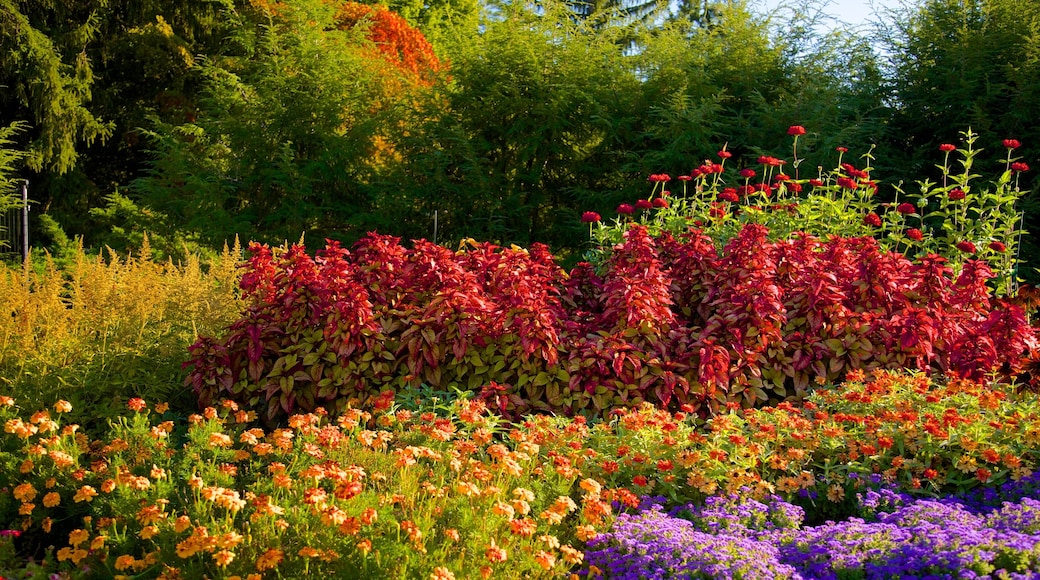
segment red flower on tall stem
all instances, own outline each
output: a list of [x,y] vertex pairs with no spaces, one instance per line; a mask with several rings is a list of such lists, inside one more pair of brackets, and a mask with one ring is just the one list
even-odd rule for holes
[[1011,164],[1010,168],[1014,171],[1018,172],[1022,172],[1029,171],[1030,167],[1026,163],[1020,162],[1016,162]]
[[595,223],[601,221],[601,216],[597,212],[587,211],[582,214],[581,219],[582,223]]
[[1018,149],[1021,145],[1020,141],[1013,139],[1003,139],[1003,147],[1010,149]]
[[953,151],[956,150],[956,146],[952,144],[946,143],[939,145],[939,150],[948,153]]
[[792,136],[798,136],[806,134],[806,129],[802,126],[798,125],[794,125],[789,127],[787,133]]
[[970,241],[964,240],[956,244],[957,249],[961,250],[962,252],[969,253],[975,253],[977,250],[975,244]]
[[865,216],[862,223],[875,227],[879,227],[883,224],[879,215],[873,212],[871,212]]
[[923,233],[920,229],[914,228],[909,228],[906,233],[908,238],[915,241],[921,241],[923,238]]

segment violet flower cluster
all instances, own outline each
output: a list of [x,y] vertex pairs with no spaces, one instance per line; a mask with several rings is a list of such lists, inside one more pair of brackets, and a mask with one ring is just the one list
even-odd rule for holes
[[965,496],[936,499],[917,499],[891,488],[870,489],[858,496],[860,517],[814,526],[803,526],[803,509],[774,496],[761,502],[736,495],[708,498],[703,505],[687,505],[665,511],[663,498],[646,498],[635,514],[620,514],[612,530],[591,540],[580,576],[639,580],[685,578],[886,579],[890,578],[967,579],[1040,579],[1040,504],[1037,477]]

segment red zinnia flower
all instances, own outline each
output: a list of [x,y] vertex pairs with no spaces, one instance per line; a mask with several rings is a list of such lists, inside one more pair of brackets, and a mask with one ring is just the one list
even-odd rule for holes
[[727,189],[718,194],[719,199],[726,201],[733,202],[737,202],[739,199],[736,191],[731,188],[727,188]]
[[947,153],[956,150],[956,146],[952,144],[944,143],[939,146],[939,150]]
[[921,241],[923,238],[923,233],[920,229],[912,228],[907,230],[906,235],[912,240],[917,241]]
[[1029,171],[1029,167],[1026,163],[1020,162],[1016,162],[1011,164],[1011,170],[1018,172],[1022,172]]
[[975,253],[977,250],[976,246],[970,241],[964,240],[956,244],[957,249],[967,253]]
[[882,223],[881,219],[876,213],[872,212],[864,216],[863,223],[875,227],[881,227]]
[[634,209],[632,205],[626,203],[622,203],[616,208],[617,213],[625,215],[629,215],[633,213]]
[[841,153],[845,153],[848,152],[848,148],[841,146],[835,148],[835,150]]
[[997,252],[1005,252],[1007,248],[1005,244],[999,241],[992,241],[988,247],[993,250]]
[[824,182],[822,180],[818,179],[809,179],[809,184],[815,187],[820,187],[824,186]]
[[1021,145],[1020,141],[1013,139],[1004,139],[1003,142],[1004,147],[1010,149],[1018,149]]
[[858,186],[855,180],[845,177],[841,177],[836,180],[839,186],[848,189],[856,189]]
[[777,175],[774,179],[778,182],[786,181],[790,180],[790,176],[782,173]]
[[689,181],[693,179],[694,178],[690,175],[681,175],[677,177],[678,180],[683,181]]
[[652,200],[653,207],[660,208],[668,208],[668,201],[661,197],[659,197]]
[[798,125],[794,125],[789,127],[787,133],[792,136],[798,136],[806,134],[806,129],[802,126]]
[[793,182],[790,182],[785,184],[788,190],[795,193],[800,193],[803,189],[801,184]]
[[601,217],[598,213],[590,211],[582,213],[581,220],[584,223],[593,223],[601,221]]
[[651,174],[648,179],[648,181],[656,183],[659,182],[666,182],[670,180],[670,176],[667,174]]
[[902,214],[912,214],[916,212],[916,207],[912,204],[908,202],[902,202],[897,207],[897,211]]
[[732,157],[732,153],[728,151],[724,150],[720,150],[717,154],[720,158],[725,159],[731,158]]
[[646,199],[641,199],[636,202],[635,207],[637,209],[644,210],[649,209],[653,206],[650,201]]
[[756,175],[755,171],[749,168],[745,168],[740,171],[741,178],[742,177],[749,179]]
[[963,190],[959,188],[954,188],[956,189],[951,190],[948,195],[949,199],[955,201],[964,199],[966,194]]

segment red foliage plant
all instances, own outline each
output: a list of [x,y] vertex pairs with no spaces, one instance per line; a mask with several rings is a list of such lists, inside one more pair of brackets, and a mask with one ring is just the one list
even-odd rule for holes
[[585,262],[565,274],[545,246],[503,248],[469,240],[457,252],[422,240],[407,248],[396,238],[371,234],[349,251],[331,242],[312,259],[299,246],[277,250],[254,244],[242,283],[250,305],[222,339],[201,338],[191,349],[188,381],[204,405],[224,396],[265,411],[269,421],[321,406],[332,410],[424,384],[443,390],[454,384],[476,393],[501,414],[515,417],[532,410],[603,416],[613,408],[651,402],[665,407],[695,409],[704,415],[731,403],[752,406],[805,395],[815,382],[834,383],[850,371],[905,368],[952,373],[977,380],[995,369],[1016,369],[1039,341],[1020,304],[991,300],[985,281],[994,275],[982,261],[968,261],[956,278],[943,258],[932,255],[913,262],[898,254],[883,252],[871,237],[818,239],[806,234],[771,243],[763,226],[749,224],[720,252],[705,234],[693,229],[678,239],[666,234],[654,239],[642,225],[631,225],[601,274]]

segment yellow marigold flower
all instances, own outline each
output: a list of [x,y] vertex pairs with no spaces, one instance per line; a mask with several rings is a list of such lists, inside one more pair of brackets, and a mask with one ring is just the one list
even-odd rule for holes
[[151,478],[156,480],[164,478],[166,475],[166,471],[153,464],[149,474]]
[[144,527],[143,527],[139,533],[139,538],[146,540],[156,536],[159,534],[159,528],[153,525],[149,525]]
[[190,528],[191,526],[191,521],[188,515],[181,515],[175,520],[174,525],[174,529],[176,533],[181,533]]
[[154,407],[155,412],[159,414],[165,413],[169,408],[169,404],[165,402],[160,402],[162,403],[157,403]]
[[14,488],[13,492],[14,498],[25,503],[31,501],[37,496],[37,492],[33,485],[27,482],[19,485]]
[[111,493],[115,489],[116,483],[113,479],[106,479],[101,485],[101,491],[105,493]]
[[356,543],[356,547],[363,555],[367,555],[372,549],[372,542],[368,539],[362,539]]
[[555,501],[553,505],[549,508],[550,510],[564,515],[577,509],[575,502],[570,497],[560,495]]
[[134,567],[136,560],[132,555],[122,555],[117,557],[114,565],[115,569],[121,571],[129,569]]
[[576,529],[576,535],[578,539],[582,541],[587,542],[596,537],[598,534],[593,526],[585,525],[579,525]]
[[91,502],[98,493],[96,489],[88,485],[83,485],[76,493],[73,498],[74,502],[78,503],[83,502]]
[[845,489],[841,486],[837,484],[832,484],[828,489],[827,496],[829,500],[836,503],[842,500],[845,496]]
[[431,575],[430,580],[455,580],[454,574],[444,567],[436,567]]
[[570,565],[575,565],[580,564],[583,560],[585,554],[569,545],[562,545],[560,548],[561,553],[565,562]]
[[183,559],[187,559],[192,557],[199,552],[201,547],[194,535],[177,544],[175,551],[176,551],[177,556]]
[[515,512],[513,507],[508,504],[504,502],[499,501],[494,504],[492,508],[492,512],[497,515],[504,516],[510,519],[514,518]]
[[35,504],[31,503],[21,503],[19,510],[19,515],[31,515],[35,508]]
[[55,412],[59,413],[67,413],[72,411],[72,405],[67,401],[63,400],[59,400],[54,404],[54,408]]
[[84,529],[76,529],[71,531],[69,535],[69,545],[75,548],[84,542],[89,538],[89,532]]
[[232,446],[234,442],[231,437],[223,433],[212,433],[209,437],[208,444],[212,447],[227,448]]
[[26,474],[32,471],[34,467],[34,463],[32,459],[26,459],[22,461],[19,467],[19,473]]
[[590,478],[586,478],[579,483],[580,488],[587,492],[588,495],[595,496],[599,496],[602,490],[601,484],[595,480]]
[[60,504],[61,499],[59,493],[55,492],[48,492],[43,498],[43,505],[47,508],[51,508],[56,506]]
[[449,528],[444,530],[445,537],[453,541],[457,542],[460,540],[461,536],[458,530],[454,528]]
[[256,564],[257,571],[263,571],[276,568],[282,561],[284,557],[284,551],[272,548],[268,550],[257,559]]
[[53,524],[53,520],[49,517],[45,517],[41,522],[41,527],[45,533],[50,533]]
[[547,534],[543,534],[537,539],[542,542],[546,545],[548,549],[555,549],[560,547],[559,539],[555,536]]
[[530,506],[528,502],[524,500],[520,499],[515,499],[512,504],[514,510],[521,515],[527,515],[530,511]]
[[98,550],[104,547],[107,540],[107,536],[99,535],[91,540],[90,546],[90,550]]
[[513,494],[514,498],[528,502],[534,501],[536,496],[533,492],[524,488],[519,488],[519,487],[513,490]]
[[225,567],[229,565],[235,558],[235,554],[228,550],[224,549],[216,552],[212,555],[213,559],[217,565],[221,567]]

